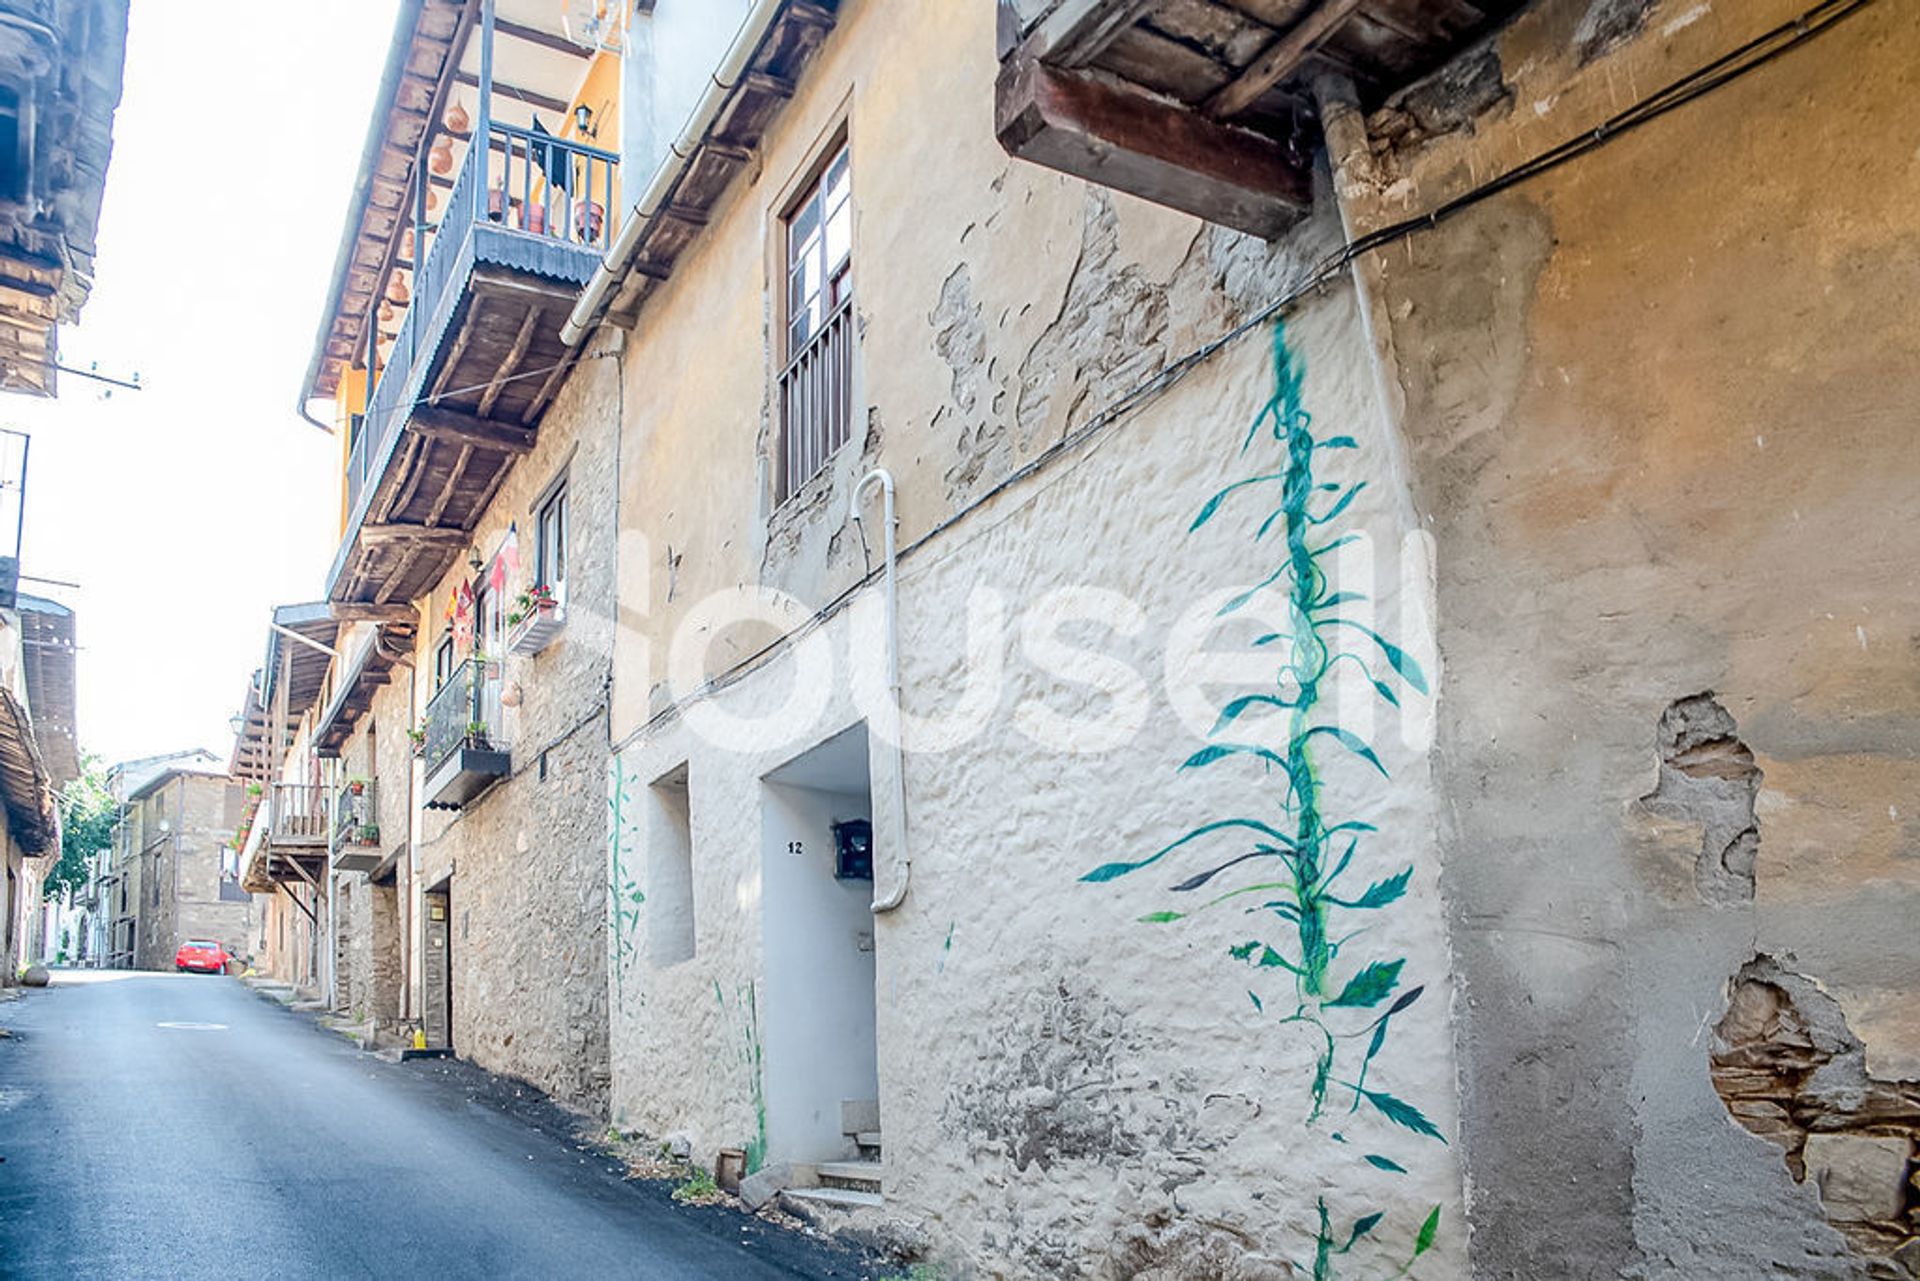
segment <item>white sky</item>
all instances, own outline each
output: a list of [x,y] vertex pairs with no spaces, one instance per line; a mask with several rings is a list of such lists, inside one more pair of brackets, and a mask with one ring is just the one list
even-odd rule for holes
[[94,291],[78,325],[62,329],[62,363],[122,376],[138,370],[146,390],[102,396],[100,384],[63,373],[56,403],[0,395],[0,424],[32,432],[22,573],[80,583],[79,590],[23,580],[21,589],[72,605],[78,613],[78,727],[82,747],[109,761],[202,745],[226,755],[245,682],[262,657],[272,605],[317,599],[337,538],[338,442],[296,417],[295,404],[314,341],[392,28],[395,0],[333,0],[322,6],[213,0],[135,0],[101,224]]

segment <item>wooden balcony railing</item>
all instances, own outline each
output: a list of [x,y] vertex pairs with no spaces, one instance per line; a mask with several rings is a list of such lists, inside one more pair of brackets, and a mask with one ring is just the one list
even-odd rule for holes
[[326,844],[329,827],[329,795],[327,789],[316,785],[275,783],[270,790],[268,842],[283,844]]
[[782,461],[777,499],[782,502],[825,466],[832,453],[849,439],[852,423],[852,301],[849,297],[834,311],[782,373],[779,381],[782,417]]
[[[616,154],[582,144],[496,122],[488,127],[486,146],[470,145],[430,244],[413,277],[409,306],[384,361],[369,359],[371,395],[349,455],[346,479],[349,512],[355,510],[363,490],[374,481],[389,439],[404,425],[418,393],[413,387],[416,364],[434,354],[426,349],[432,324],[452,290],[464,287],[463,248],[475,226],[489,226],[603,255],[612,241]],[[377,289],[369,308],[365,332],[378,333],[378,310],[383,294]]]

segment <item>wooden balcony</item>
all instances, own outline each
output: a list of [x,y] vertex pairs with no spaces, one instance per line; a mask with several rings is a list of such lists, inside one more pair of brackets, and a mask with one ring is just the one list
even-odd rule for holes
[[265,834],[258,850],[264,862],[252,880],[275,883],[300,882],[315,883],[323,875],[327,859],[330,824],[330,799],[327,789],[316,785],[275,783],[267,789],[265,799]]
[[[531,449],[540,420],[577,356],[559,341],[559,328],[610,243],[618,158],[610,153],[515,126],[492,122],[483,127],[488,145],[471,145],[412,284],[407,310],[382,355],[376,343],[370,353],[373,390],[353,438],[346,476],[348,524],[328,580],[331,601],[384,604],[411,600],[430,588],[467,546],[467,536],[519,457]],[[371,316],[367,332],[381,332]]]

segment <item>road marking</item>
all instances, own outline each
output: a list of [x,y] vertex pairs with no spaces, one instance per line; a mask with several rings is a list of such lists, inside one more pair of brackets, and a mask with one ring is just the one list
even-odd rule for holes
[[227,1025],[218,1023],[186,1021],[164,1021],[156,1024],[157,1027],[178,1030],[227,1030]]

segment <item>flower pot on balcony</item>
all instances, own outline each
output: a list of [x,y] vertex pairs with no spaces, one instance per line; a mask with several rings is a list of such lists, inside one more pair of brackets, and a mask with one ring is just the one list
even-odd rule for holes
[[576,236],[589,243],[597,242],[600,238],[604,222],[604,207],[599,203],[583,199],[575,202],[574,211],[574,229]]
[[523,223],[524,230],[534,234],[545,234],[547,209],[543,203],[532,203],[527,206]]
[[496,222],[506,222],[510,213],[517,217],[519,208],[519,199],[509,199],[504,189],[496,188],[488,192],[487,209],[488,220]]
[[564,616],[556,602],[550,598],[531,602],[524,606],[522,615],[509,625],[508,644],[510,652],[516,655],[529,656],[542,652],[557,636],[564,625]]
[[364,794],[365,786],[365,782],[360,780],[350,781],[348,785],[350,793],[355,796],[359,796]]

